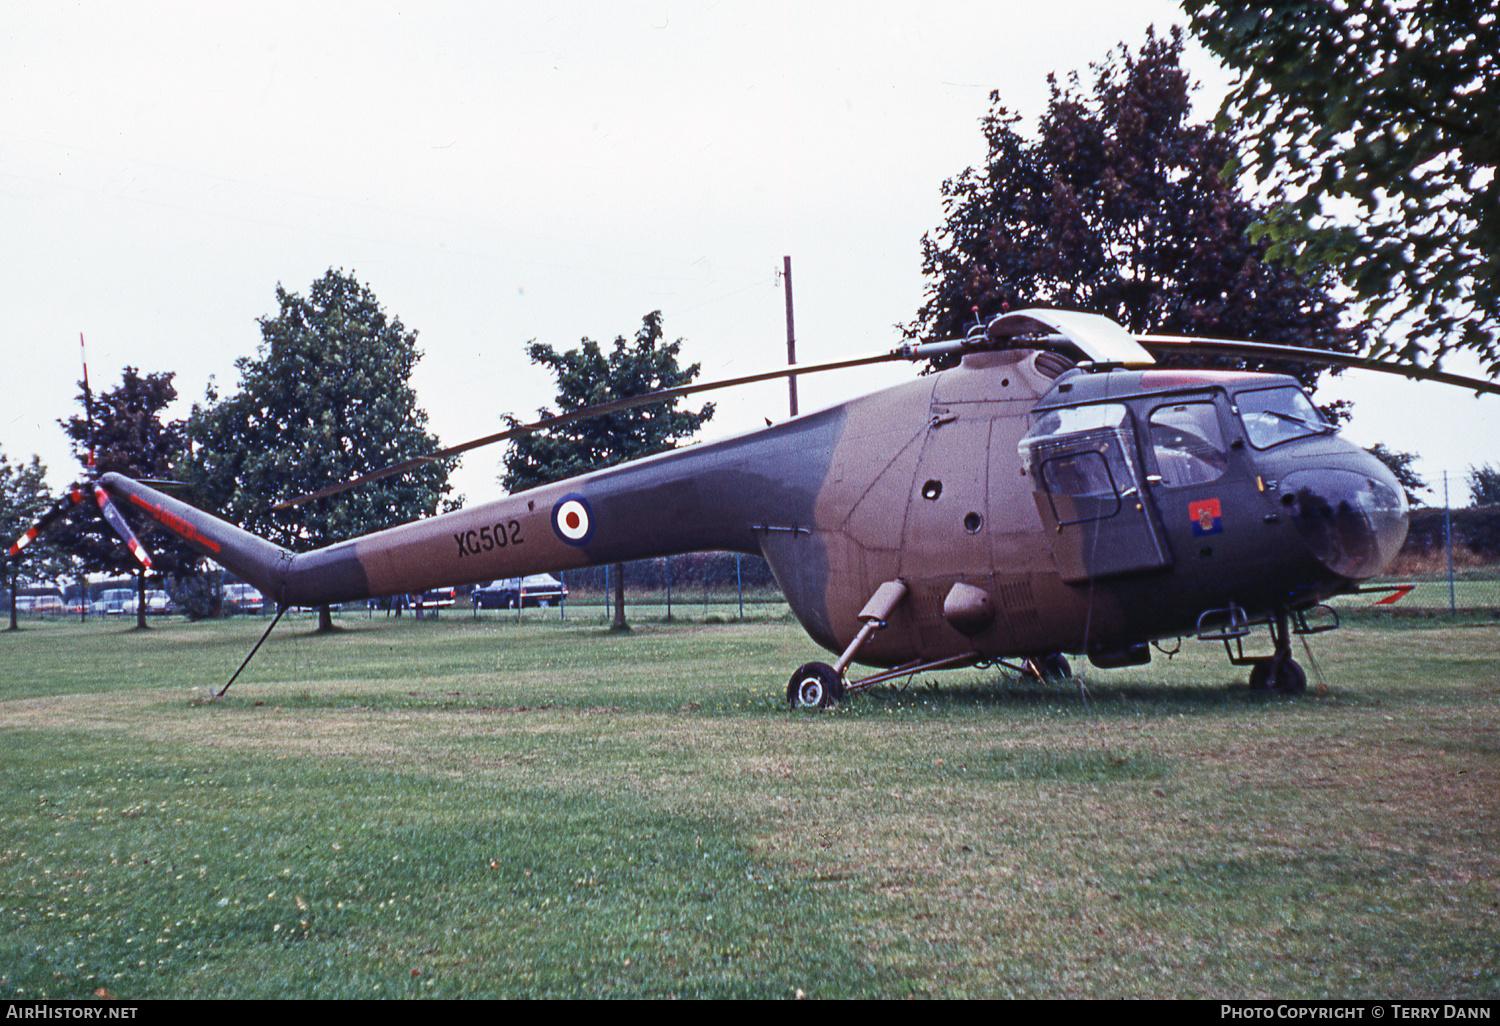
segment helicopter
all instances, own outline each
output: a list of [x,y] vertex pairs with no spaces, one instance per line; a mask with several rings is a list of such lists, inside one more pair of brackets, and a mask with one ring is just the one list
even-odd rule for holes
[[[812,640],[837,658],[798,666],[785,687],[792,708],[826,709],[877,683],[932,670],[998,663],[1038,677],[1068,677],[1070,654],[1107,669],[1149,663],[1152,641],[1190,636],[1223,643],[1231,663],[1249,668],[1250,687],[1291,695],[1306,690],[1307,674],[1292,656],[1291,638],[1337,627],[1328,598],[1359,589],[1389,566],[1405,539],[1408,511],[1404,491],[1382,462],[1338,435],[1291,376],[1243,371],[1168,369],[1157,365],[1152,349],[1285,358],[1379,369],[1500,393],[1494,383],[1295,347],[1131,334],[1106,316],[1030,308],[994,316],[959,340],[904,346],[889,353],[650,393],[514,428],[313,493],[321,496],[519,434],[697,391],[889,360],[957,357],[957,365],[838,405],[723,440],[673,450],[306,552],[292,552],[141,482],[109,472],[92,484],[96,503],[144,561],[149,561],[114,504],[155,521],[275,600],[280,611],[559,570],[702,551],[751,553],[766,559],[793,614]],[[18,545],[88,498],[77,488]],[[1247,655],[1243,640],[1262,624],[1269,630],[1270,654]],[[848,672],[856,662],[879,671],[856,681]]]

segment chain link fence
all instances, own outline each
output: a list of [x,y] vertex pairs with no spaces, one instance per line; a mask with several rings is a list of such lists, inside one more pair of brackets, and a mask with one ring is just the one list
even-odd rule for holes
[[1384,595],[1362,594],[1345,601],[1383,611],[1427,613],[1487,613],[1500,617],[1500,505],[1458,509],[1427,507],[1413,509],[1406,544],[1387,574],[1373,585],[1383,585],[1394,589]]
[[[698,553],[624,563],[626,619],[711,621],[780,619],[789,615],[785,600],[766,562],[758,557],[731,553]],[[520,615],[524,617],[544,616],[579,617],[610,620],[613,616],[615,566],[604,565],[554,573],[567,588],[567,599],[553,609],[527,605]],[[516,609],[490,610],[475,608],[472,615],[518,617]]]

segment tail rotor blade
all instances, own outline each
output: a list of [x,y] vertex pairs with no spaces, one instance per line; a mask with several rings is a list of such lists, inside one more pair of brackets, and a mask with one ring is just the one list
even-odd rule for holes
[[125,519],[101,485],[94,484],[95,497],[101,512],[109,524],[122,539],[135,557],[148,571],[153,566],[150,554],[139,540]]
[[7,557],[13,559],[29,544],[49,529],[53,523],[67,515],[75,506],[84,500],[85,495],[81,488],[73,487],[68,494],[45,513],[8,548]]
[[83,374],[82,380],[88,428],[88,458],[86,466],[88,474],[92,476],[96,471],[95,448],[95,433],[92,415],[92,398],[91,391],[89,386],[84,335],[80,331],[80,350]]

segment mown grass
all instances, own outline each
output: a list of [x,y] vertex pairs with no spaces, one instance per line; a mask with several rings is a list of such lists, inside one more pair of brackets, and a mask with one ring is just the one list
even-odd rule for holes
[[720,996],[1495,997],[1500,990],[1500,633],[1493,625],[1372,623],[1313,638],[1310,695],[1295,701],[1251,693],[1215,647],[1190,643],[1174,659],[1045,687],[974,669],[871,690],[833,714],[791,714],[781,707],[786,672],[817,653],[791,624],[643,623],[621,636],[588,622],[350,618],[329,638],[284,623],[224,701],[206,700],[253,644],[261,623],[163,624],[143,633],[115,623],[48,623],[0,636],[0,914],[0,996],[17,997]]

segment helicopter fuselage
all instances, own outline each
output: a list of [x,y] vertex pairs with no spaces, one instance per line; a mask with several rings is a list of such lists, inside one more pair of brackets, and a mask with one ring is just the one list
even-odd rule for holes
[[1088,653],[1104,666],[1147,641],[1191,633],[1208,612],[1235,607],[1253,618],[1310,606],[1384,569],[1405,536],[1406,510],[1401,490],[1384,466],[1321,422],[1292,379],[1272,374],[1075,368],[1051,353],[1019,349],[972,353],[957,367],[748,434],[677,450],[297,555],[127,478],[106,474],[105,486],[283,604],[312,606],[520,575],[700,551],[734,551],[765,556],[796,618],[819,645],[841,652],[861,630],[860,610],[884,582],[901,581],[906,594],[858,651],[858,662],[888,667],[965,656],[1001,658],[1056,652]]

